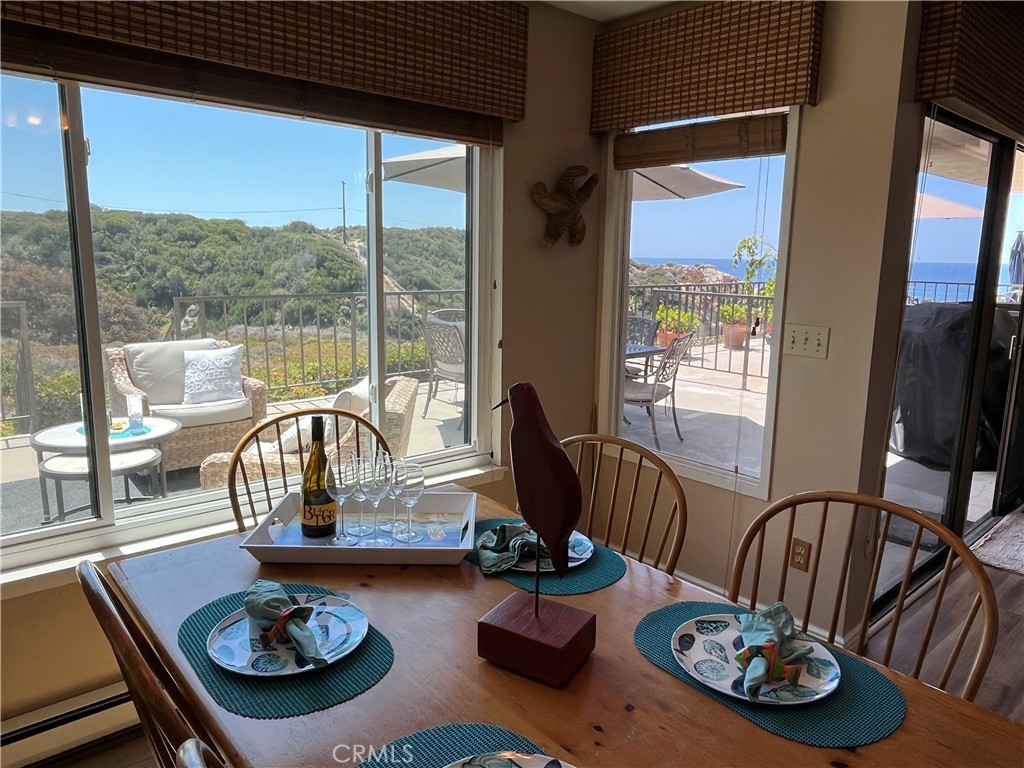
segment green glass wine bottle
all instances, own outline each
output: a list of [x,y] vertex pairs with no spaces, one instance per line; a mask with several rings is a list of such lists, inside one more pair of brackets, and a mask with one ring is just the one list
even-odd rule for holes
[[323,416],[312,416],[310,453],[303,475],[301,487],[302,503],[301,531],[303,536],[317,538],[335,535],[337,514],[335,501],[328,492],[328,487],[334,484],[324,447],[324,431]]

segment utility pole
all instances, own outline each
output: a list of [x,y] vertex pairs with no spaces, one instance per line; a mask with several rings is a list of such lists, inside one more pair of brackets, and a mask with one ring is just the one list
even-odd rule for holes
[[343,230],[343,242],[347,244],[347,222],[346,199],[346,181],[341,181],[342,189],[342,210],[343,224],[342,222]]

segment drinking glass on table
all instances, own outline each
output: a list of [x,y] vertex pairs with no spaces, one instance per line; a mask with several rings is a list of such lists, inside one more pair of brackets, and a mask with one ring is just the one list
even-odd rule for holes
[[403,529],[393,534],[395,540],[404,543],[414,543],[423,539],[423,535],[415,530],[412,523],[412,509],[424,492],[425,482],[423,470],[420,465],[403,462],[404,477],[401,489],[396,493],[395,498],[407,507],[407,521]]
[[359,537],[366,536],[374,532],[374,528],[364,523],[364,504],[366,497],[362,490],[360,483],[361,468],[363,459],[353,455],[348,458],[343,469],[347,483],[351,483],[353,487],[352,498],[359,503],[359,514],[358,523],[350,525],[345,528],[345,533]]
[[392,499],[390,517],[380,524],[380,529],[392,535],[397,531],[401,530],[404,524],[398,518],[396,494],[404,483],[404,460],[389,454],[381,454],[380,458],[388,467],[389,476],[391,481],[389,485],[387,495]]
[[381,535],[378,526],[379,503],[387,494],[390,483],[390,463],[382,461],[378,456],[373,458],[364,458],[360,464],[359,481],[359,486],[365,496],[372,504],[374,513],[374,528],[372,536],[359,541],[357,547],[390,547],[393,543],[391,539]]
[[338,513],[338,522],[337,535],[330,540],[331,545],[340,546],[355,546],[358,540],[347,531],[344,519],[344,503],[355,491],[358,486],[358,474],[354,471],[348,471],[348,460],[342,460],[340,455],[336,453],[328,459],[329,470],[327,481],[327,492],[336,501]]

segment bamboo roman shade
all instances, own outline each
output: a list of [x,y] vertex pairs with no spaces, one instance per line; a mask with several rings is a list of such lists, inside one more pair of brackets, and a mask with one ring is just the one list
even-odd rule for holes
[[669,128],[616,135],[614,145],[614,168],[622,170],[662,166],[680,163],[692,163],[734,158],[743,158],[785,153],[787,120],[787,114],[770,114],[690,124]]
[[1024,140],[1024,4],[1004,2],[926,2],[923,9],[922,30],[919,48],[916,95],[919,100],[937,101],[957,111],[975,111],[995,122],[994,128],[1011,131],[1018,140]]
[[[171,69],[178,66],[180,91],[217,100],[218,94],[208,92],[218,81],[236,74],[240,82],[301,91],[303,95],[357,94],[356,105],[374,96],[380,109],[393,108],[415,118],[418,113],[437,127],[445,116],[454,121],[452,132],[465,132],[466,115],[493,119],[480,131],[482,140],[494,140],[494,119],[522,119],[525,105],[528,9],[520,3],[432,2],[153,2],[148,0],[127,2],[4,2],[0,7],[4,23],[2,58],[6,65],[46,66],[52,74],[81,77],[96,69],[108,83],[117,80],[110,61],[98,61],[112,51],[120,57],[123,83],[172,92]],[[298,111],[313,111],[308,99],[293,100]]]
[[823,11],[822,2],[711,2],[598,35],[594,50],[591,132],[621,130],[679,120],[816,103]]

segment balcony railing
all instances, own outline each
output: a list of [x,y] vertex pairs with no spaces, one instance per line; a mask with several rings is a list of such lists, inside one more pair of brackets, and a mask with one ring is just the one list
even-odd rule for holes
[[[246,352],[243,359],[244,373],[265,381],[272,400],[317,394],[345,387],[368,373],[369,317],[367,293],[326,293],[293,295],[191,296],[174,298],[173,322],[165,338],[174,339],[213,337],[244,345]],[[464,292],[459,290],[385,291],[386,373],[422,377],[426,372],[425,345],[416,324],[430,311],[445,308],[464,308]]]

